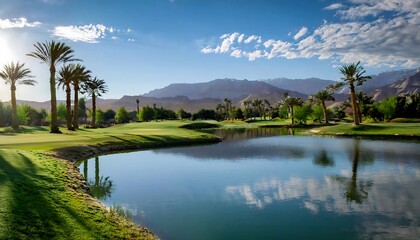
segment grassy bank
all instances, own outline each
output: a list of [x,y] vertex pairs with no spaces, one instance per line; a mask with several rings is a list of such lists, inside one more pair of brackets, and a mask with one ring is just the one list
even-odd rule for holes
[[311,132],[315,134],[327,135],[344,136],[362,136],[371,137],[394,138],[409,138],[420,139],[420,123],[414,122],[382,122],[378,123],[364,123],[360,125],[356,126],[350,123],[341,123],[336,125],[328,126],[312,129]]
[[[156,239],[151,233],[116,214],[113,214],[89,195],[84,180],[73,162],[97,154],[126,150],[143,149],[214,142],[219,140],[214,136],[179,127],[192,122],[188,121],[167,121],[163,122],[135,123],[115,126],[102,129],[81,129],[75,132],[63,130],[63,134],[49,134],[49,129],[45,127],[22,127],[17,134],[7,129],[0,129],[0,239]],[[394,122],[384,123],[371,123],[354,126],[350,123],[344,123],[311,129],[312,133],[345,136],[360,136],[405,137],[420,138],[420,122],[399,120]],[[241,121],[226,121],[222,122],[208,121],[203,124],[194,123],[191,127],[204,126],[217,126],[223,128],[249,128],[273,126],[280,127],[289,125],[290,121],[256,121],[249,123]]]
[[218,140],[213,136],[189,130],[177,128],[184,122],[178,121],[161,123],[137,123],[122,125],[104,129],[82,129],[76,132],[71,132],[63,130],[63,134],[49,134],[47,128],[37,128],[25,127],[20,129],[20,133],[13,133],[5,129],[0,129],[0,180],[0,239],[156,239],[153,234],[118,215],[110,212],[87,193],[84,181],[74,164],[69,160],[76,161],[91,155],[107,152],[134,149],[143,149],[155,147],[165,147],[179,145],[214,142]]

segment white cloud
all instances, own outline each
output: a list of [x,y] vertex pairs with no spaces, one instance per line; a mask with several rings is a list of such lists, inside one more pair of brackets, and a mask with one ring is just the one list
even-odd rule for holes
[[97,25],[89,24],[91,25],[75,26],[59,26],[54,28],[52,35],[61,38],[68,39],[75,42],[80,41],[90,43],[97,43],[99,39],[107,37],[107,32],[112,33],[116,30],[111,27],[107,27],[101,24],[95,24]]
[[235,50],[232,52],[231,52],[230,56],[232,56],[236,58],[240,58],[242,55],[242,51],[237,49]]
[[136,40],[132,38],[130,38],[126,41],[130,42],[134,42]]
[[293,38],[296,40],[297,40],[303,36],[308,32],[308,28],[304,27],[303,27],[298,31],[299,32],[295,34]]
[[242,43],[242,42],[244,38],[245,34],[241,34],[238,38],[238,42],[241,43]]
[[28,20],[26,18],[22,17],[21,18],[5,19],[0,19],[0,28],[3,29],[19,28],[30,27],[35,27],[41,25],[41,23],[36,21],[37,22],[28,22]]
[[262,38],[260,36],[252,35],[248,37],[244,42],[244,43],[248,43],[247,44],[251,42]]
[[418,0],[390,0],[386,1],[380,0],[349,0],[355,5],[351,6],[346,9],[340,10],[337,13],[345,19],[351,19],[362,18],[368,16],[373,16],[375,17],[379,15],[384,12],[393,12],[401,14],[402,13],[418,13],[419,7],[420,9],[420,4]]
[[343,4],[339,3],[336,3],[332,4],[324,8],[324,9],[329,10],[334,10],[339,9],[343,7]]
[[[325,9],[334,10],[341,18],[339,22],[325,22],[311,33],[304,27],[294,36],[295,42],[289,42],[278,39],[264,39],[260,36],[236,33],[222,35],[221,42],[206,47],[201,50],[202,53],[226,53],[236,58],[245,57],[252,61],[258,58],[270,59],[280,57],[289,59],[308,58],[328,59],[335,64],[361,61],[365,64],[371,66],[394,66],[413,67],[420,64],[420,35],[418,29],[420,29],[420,3],[416,0],[395,0],[391,1],[369,0],[351,0],[351,4],[347,6],[343,5],[330,5]],[[362,18],[369,16],[369,20]],[[390,12],[394,14],[384,14]]]

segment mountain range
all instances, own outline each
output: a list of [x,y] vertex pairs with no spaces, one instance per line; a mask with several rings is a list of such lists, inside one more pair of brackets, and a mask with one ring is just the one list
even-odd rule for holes
[[[223,99],[228,98],[232,100],[233,105],[239,105],[246,100],[252,100],[256,98],[269,100],[270,102],[275,103],[281,100],[286,92],[291,96],[307,99],[309,95],[314,94],[327,86],[337,82],[330,80],[325,80],[316,78],[302,79],[293,79],[281,78],[262,80],[241,80],[227,78],[201,83],[177,83],[171,84],[163,88],[153,90],[143,95],[131,96],[124,96],[119,99],[97,99],[97,106],[102,109],[111,109],[116,110],[123,106],[128,110],[136,110],[136,100],[140,99],[140,107],[147,105],[168,108],[168,109],[177,110],[181,108],[191,112],[195,112],[202,108],[215,109],[218,104],[223,102]],[[356,90],[361,90],[369,95],[374,96],[375,100],[380,100],[393,95],[419,93],[420,91],[420,68],[397,71],[391,71],[385,72],[372,76],[372,80],[367,81],[360,87]],[[26,101],[18,100],[18,104],[27,104],[37,109],[43,108],[48,110],[50,107],[49,101],[43,102]],[[342,101],[349,97],[347,88],[344,88],[335,95],[337,101]],[[87,100],[87,105],[90,106],[90,100]],[[59,104],[65,101],[58,101]]]

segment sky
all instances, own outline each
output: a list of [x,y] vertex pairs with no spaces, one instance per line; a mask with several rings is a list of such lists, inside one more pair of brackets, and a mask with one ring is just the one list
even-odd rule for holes
[[[35,51],[34,43],[56,41],[63,42],[73,48],[75,57],[83,60],[82,64],[95,76],[106,81],[110,91],[103,98],[120,98],[124,95],[138,95],[175,83],[186,83],[205,82],[220,78],[246,79],[250,80],[280,78],[304,78],[317,77],[323,79],[340,80],[339,66],[360,61],[370,76],[379,72],[420,67],[420,0],[350,0],[342,1],[318,0],[123,0],[0,0],[0,69],[11,61],[25,63],[38,82],[36,86],[18,86],[17,98],[25,100],[46,101],[50,99],[48,66],[25,54]],[[0,101],[10,100],[10,88],[0,80]],[[64,91],[58,90],[58,99],[64,99]]]

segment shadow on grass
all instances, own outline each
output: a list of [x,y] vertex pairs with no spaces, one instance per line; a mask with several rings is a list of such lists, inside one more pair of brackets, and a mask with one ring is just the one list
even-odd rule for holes
[[13,129],[12,127],[7,127],[3,129],[4,130],[0,132],[2,134],[12,135],[20,133],[26,133],[43,132],[47,132],[50,130],[45,127],[37,126],[31,127],[25,126],[21,126],[17,129]]
[[353,126],[351,129],[355,131],[361,131],[378,130],[383,130],[387,128],[386,126],[370,125],[356,125],[358,126]]
[[[77,222],[79,227],[88,231],[85,220],[80,217],[71,209],[62,202],[60,198],[56,196],[56,191],[63,190],[63,186],[57,186],[56,181],[50,177],[39,173],[37,168],[30,159],[20,153],[16,154],[4,152],[0,151],[0,166],[1,170],[0,184],[8,187],[8,193],[0,204],[7,206],[7,213],[1,215],[6,224],[6,228],[0,230],[3,239],[51,239],[59,237],[64,238],[71,236],[74,227],[67,223],[69,218],[73,218],[71,222]],[[67,219],[63,218],[62,214],[65,214]],[[12,160],[14,164],[11,164]]]

